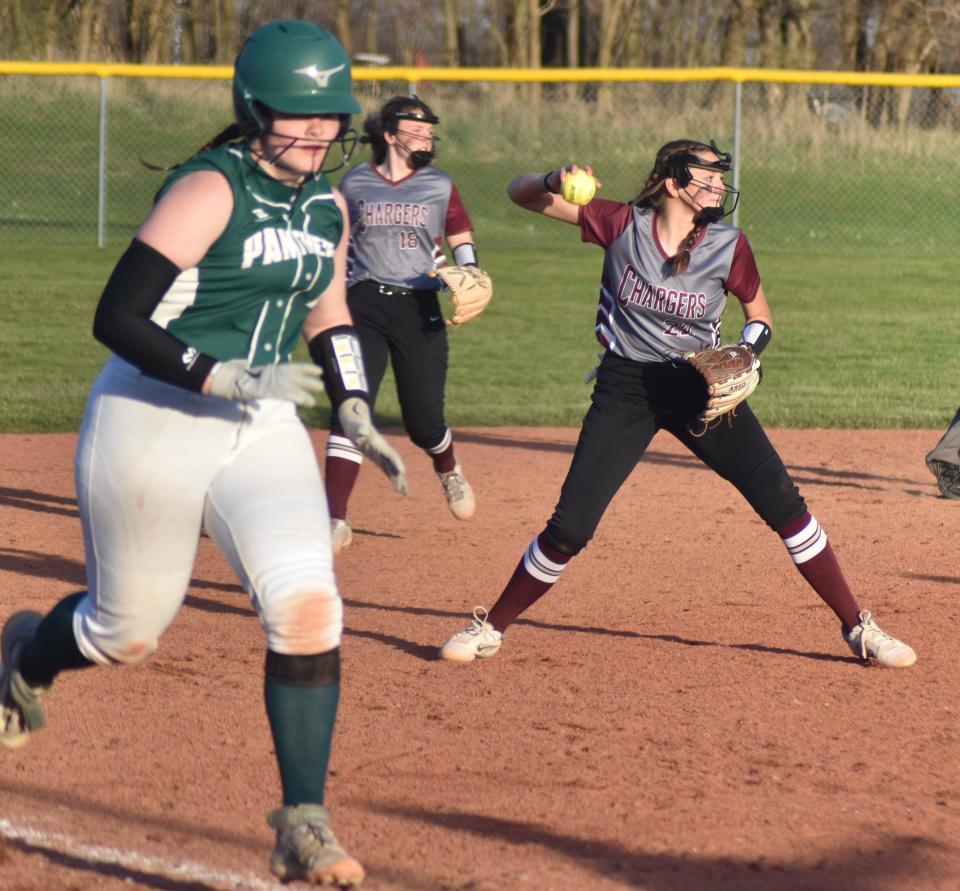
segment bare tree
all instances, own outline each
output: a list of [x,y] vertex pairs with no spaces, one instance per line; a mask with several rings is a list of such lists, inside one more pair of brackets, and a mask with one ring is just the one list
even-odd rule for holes
[[721,52],[720,63],[726,66],[740,66],[746,63],[748,31],[754,12],[751,0],[732,0],[728,10],[721,20],[719,28]]
[[459,5],[458,0],[443,0],[444,36],[444,65],[455,67],[461,65],[461,25]]
[[378,28],[378,18],[373,9],[371,8],[364,17],[365,29],[364,51],[371,53],[379,53]]
[[[625,22],[626,14],[632,7],[635,0],[586,0],[593,6],[598,17],[598,28],[599,36],[596,65],[601,68],[611,67],[614,62],[616,41],[619,35],[628,32]],[[602,113],[609,112],[611,104],[611,94],[609,86],[601,83],[597,87],[597,108]]]
[[79,61],[84,62],[90,59],[93,47],[99,42],[98,38],[102,33],[102,6],[93,0],[83,0],[79,3],[80,11],[80,19],[78,27],[77,44],[77,56]]
[[236,4],[235,0],[216,0],[214,28],[216,48],[216,61],[224,63],[233,62],[239,48],[237,42],[237,35]]
[[8,0],[0,10],[4,21],[8,22],[11,37],[9,39],[10,44],[15,47],[23,43],[27,43],[24,39],[26,36],[24,24],[24,15],[21,0]]
[[[559,65],[637,66],[756,65],[768,67],[835,67],[849,70],[950,71],[960,66],[960,0],[686,0],[681,7],[673,0],[325,0],[0,0],[0,49],[9,58],[87,59],[162,62],[172,58],[171,36],[177,35],[177,60],[203,63],[232,61],[241,40],[267,19],[303,17],[331,29],[351,52],[361,49],[386,54],[395,62],[457,65],[500,65],[529,68]],[[910,108],[888,91],[872,90],[866,102],[871,120],[904,120]]]
[[337,0],[336,6],[335,31],[340,41],[349,54],[353,52],[353,42],[350,15],[351,0]]

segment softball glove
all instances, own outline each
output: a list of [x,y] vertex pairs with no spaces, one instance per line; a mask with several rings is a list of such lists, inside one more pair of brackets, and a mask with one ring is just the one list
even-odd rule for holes
[[700,421],[708,422],[732,410],[755,390],[761,379],[760,361],[748,346],[737,344],[685,353],[682,357],[703,376],[706,382],[708,399],[704,410],[699,416]]
[[454,328],[477,317],[486,307],[492,296],[492,284],[489,276],[476,266],[441,267],[431,272],[429,276],[439,278],[450,291],[452,296],[453,316],[446,320],[446,325]]

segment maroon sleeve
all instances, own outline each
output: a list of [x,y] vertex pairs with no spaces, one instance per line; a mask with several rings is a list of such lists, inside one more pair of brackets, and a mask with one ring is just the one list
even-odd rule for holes
[[594,199],[587,204],[580,207],[578,213],[578,223],[581,229],[582,242],[593,243],[605,248],[612,244],[631,224],[633,217],[633,208],[631,204],[604,199]]
[[743,303],[749,303],[755,298],[760,285],[760,277],[753,253],[745,235],[741,231],[736,245],[731,266],[726,283],[726,290],[734,295]]
[[451,184],[451,189],[445,222],[445,236],[448,237],[472,230],[472,224],[455,184]]

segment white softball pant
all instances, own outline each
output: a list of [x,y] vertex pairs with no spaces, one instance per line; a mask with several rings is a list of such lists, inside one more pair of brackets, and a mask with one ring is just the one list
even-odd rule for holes
[[80,651],[96,663],[135,662],[152,652],[179,609],[188,589],[202,525],[224,554],[247,591],[267,633],[269,650],[284,654],[306,655],[329,651],[339,645],[342,629],[342,605],[333,574],[327,505],[314,450],[292,402],[264,400],[244,406],[225,399],[199,395],[150,378],[113,356],[96,380],[89,399],[75,458],[76,483],[84,536],[89,593],[75,612],[74,629]]

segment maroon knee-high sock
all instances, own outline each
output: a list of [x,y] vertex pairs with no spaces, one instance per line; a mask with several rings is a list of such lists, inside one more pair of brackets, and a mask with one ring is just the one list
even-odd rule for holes
[[328,439],[325,456],[324,480],[330,518],[339,519],[346,519],[348,502],[360,469],[361,452],[345,437],[331,435]]
[[455,458],[452,435],[451,431],[447,427],[444,437],[438,445],[432,448],[425,450],[432,460],[434,469],[437,474],[453,471],[457,463]]
[[850,590],[826,534],[812,515],[808,512],[778,532],[802,576],[836,614],[847,631],[859,623],[860,608]]
[[545,536],[542,532],[529,546],[499,598],[490,611],[487,620],[497,630],[502,632],[521,614],[543,596],[554,584],[571,558],[546,542]]

